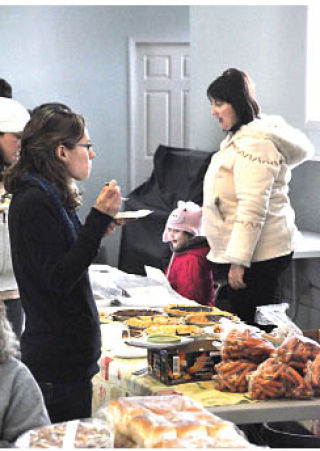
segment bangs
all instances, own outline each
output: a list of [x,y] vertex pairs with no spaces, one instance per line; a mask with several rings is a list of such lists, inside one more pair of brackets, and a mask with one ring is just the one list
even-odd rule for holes
[[230,93],[230,83],[226,82],[225,78],[221,77],[220,77],[210,84],[207,90],[207,96],[209,100],[213,99],[230,103],[231,98]]

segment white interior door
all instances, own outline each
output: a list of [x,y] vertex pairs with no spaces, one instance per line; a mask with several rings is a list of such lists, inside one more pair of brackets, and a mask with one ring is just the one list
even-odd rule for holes
[[130,125],[130,188],[133,189],[142,183],[151,175],[153,164],[153,156],[159,144],[180,147],[189,147],[189,99],[190,77],[190,56],[188,43],[141,43],[135,42],[131,48],[131,57],[130,61],[131,71],[130,90],[131,94]]

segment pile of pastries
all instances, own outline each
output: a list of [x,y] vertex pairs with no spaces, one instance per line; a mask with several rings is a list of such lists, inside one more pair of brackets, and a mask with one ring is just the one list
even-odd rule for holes
[[152,396],[121,398],[110,402],[106,413],[107,419],[111,426],[115,439],[114,448],[212,448],[253,447],[239,432],[233,423],[223,420],[207,411],[200,405],[188,397],[179,395],[167,395],[165,396]]
[[223,311],[216,307],[204,306],[176,305],[172,305],[165,306],[163,314],[159,312],[152,316],[146,316],[142,315],[130,318],[125,321],[127,326],[129,327],[133,335],[138,335],[142,333],[149,335],[157,333],[170,334],[200,337],[205,335],[203,327],[208,326],[212,326],[212,333],[219,334],[222,330],[220,319],[225,318],[234,321],[239,319],[227,311]]

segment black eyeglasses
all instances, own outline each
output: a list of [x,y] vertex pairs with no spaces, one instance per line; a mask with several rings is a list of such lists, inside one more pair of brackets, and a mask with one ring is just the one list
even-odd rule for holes
[[81,143],[76,145],[87,149],[88,154],[91,147],[92,150],[93,148],[93,144],[91,143]]

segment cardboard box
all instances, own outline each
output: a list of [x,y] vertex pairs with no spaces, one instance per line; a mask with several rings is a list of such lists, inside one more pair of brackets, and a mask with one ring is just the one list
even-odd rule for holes
[[221,361],[220,351],[214,345],[212,340],[196,340],[191,343],[176,347],[163,348],[159,349],[148,348],[148,373],[155,378],[167,385],[179,384],[189,382],[211,380],[213,375],[216,374],[214,366]]
[[311,329],[309,330],[303,330],[303,332],[304,336],[305,336],[312,339],[317,342],[320,343],[320,329]]

